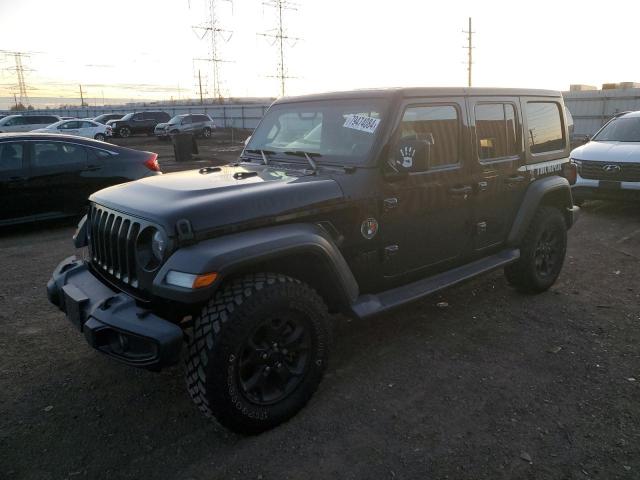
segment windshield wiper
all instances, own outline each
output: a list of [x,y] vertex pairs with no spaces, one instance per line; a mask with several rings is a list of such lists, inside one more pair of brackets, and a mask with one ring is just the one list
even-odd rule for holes
[[245,149],[245,152],[259,154],[263,157],[262,158],[264,165],[268,165],[268,159],[267,155],[270,155],[275,153],[274,151],[258,149]]
[[320,153],[300,151],[286,151],[285,154],[287,155],[305,157],[305,158],[315,173],[317,170],[317,165],[312,156],[319,157],[323,156]]

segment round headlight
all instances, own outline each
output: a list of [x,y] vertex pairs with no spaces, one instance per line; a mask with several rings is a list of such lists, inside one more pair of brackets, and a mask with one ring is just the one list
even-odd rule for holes
[[159,230],[156,230],[152,237],[151,248],[152,252],[154,256],[158,261],[162,261],[166,252],[167,244],[167,240],[163,232]]

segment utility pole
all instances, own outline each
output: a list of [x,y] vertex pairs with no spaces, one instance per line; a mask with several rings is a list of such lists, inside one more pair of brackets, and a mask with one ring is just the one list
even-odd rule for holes
[[468,87],[472,87],[472,63],[473,65],[472,56],[472,52],[473,48],[472,43],[472,36],[474,32],[472,30],[472,19],[470,16],[468,19],[468,30],[463,30],[463,33],[468,33],[468,45],[465,47],[468,51],[468,59],[467,64],[468,64],[467,68],[468,72]]
[[285,66],[284,45],[284,41],[290,41],[294,44],[301,39],[297,37],[292,37],[287,35],[284,25],[283,16],[283,10],[297,10],[296,6],[287,0],[271,0],[263,4],[277,9],[278,21],[278,26],[269,33],[259,33],[258,35],[273,39],[279,50],[279,55],[278,72],[276,76],[280,81],[280,92],[281,96],[285,96],[285,83],[286,79],[295,78],[287,75],[287,70]]
[[201,78],[201,73],[199,68],[198,73],[199,89],[200,99],[200,103],[201,105],[204,103],[203,100],[202,83]]
[[84,94],[81,83],[80,85],[79,83],[79,89],[81,100],[81,107],[84,107],[85,105],[84,98]]
[[16,93],[12,94],[14,95],[14,101],[16,109],[18,108],[17,94]]

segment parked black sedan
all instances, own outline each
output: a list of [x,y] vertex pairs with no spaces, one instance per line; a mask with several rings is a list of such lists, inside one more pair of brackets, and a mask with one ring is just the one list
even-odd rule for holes
[[20,134],[0,134],[0,226],[76,215],[82,212],[90,194],[105,187],[142,178],[148,176],[161,174],[156,153],[134,150],[99,141],[67,135],[30,133]]

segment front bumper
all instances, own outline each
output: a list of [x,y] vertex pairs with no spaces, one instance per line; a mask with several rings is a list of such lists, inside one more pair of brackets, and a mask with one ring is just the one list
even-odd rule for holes
[[580,201],[592,199],[611,200],[621,200],[640,201],[640,182],[634,182],[614,181],[585,179],[579,176],[576,182],[572,187],[572,195],[575,200]]
[[62,261],[55,269],[47,285],[47,294],[50,301],[66,314],[67,318],[83,333],[88,343],[95,349],[128,365],[155,370],[178,363],[184,337],[182,329],[173,323],[159,317],[149,310],[139,307],[134,298],[123,292],[114,291],[92,274],[86,262],[72,256]]

